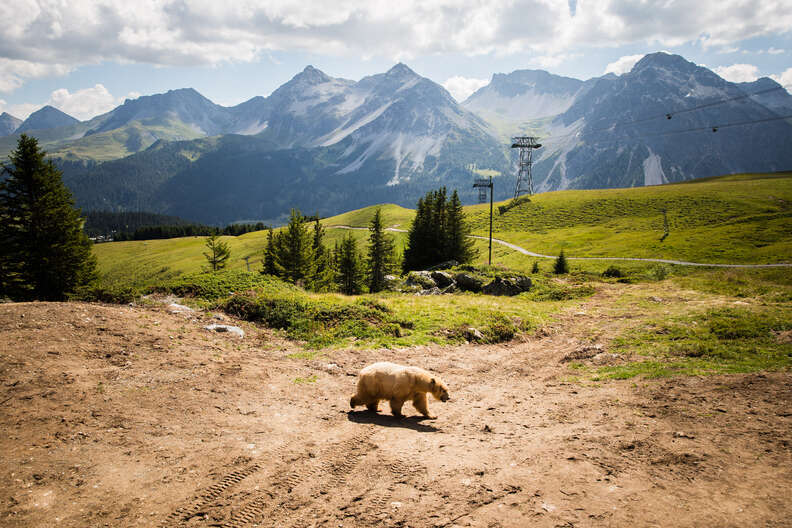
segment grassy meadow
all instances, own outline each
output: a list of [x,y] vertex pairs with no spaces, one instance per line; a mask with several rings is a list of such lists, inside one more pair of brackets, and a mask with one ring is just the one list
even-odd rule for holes
[[[577,340],[602,343],[617,360],[601,366],[581,361],[570,363],[570,379],[596,383],[611,379],[788,369],[792,366],[792,271],[788,268],[708,268],[622,260],[574,260],[578,257],[641,257],[716,263],[792,263],[792,173],[767,175],[736,175],[681,184],[642,188],[551,192],[497,205],[493,236],[535,252],[554,256],[563,249],[570,260],[571,274],[556,277],[552,272],[553,260],[531,257],[499,244],[493,244],[493,266],[486,266],[487,241],[477,239],[476,273],[492,277],[520,273],[532,276],[534,289],[515,297],[493,297],[468,293],[438,296],[421,296],[393,293],[367,294],[353,297],[330,293],[312,293],[259,274],[267,231],[222,238],[230,247],[232,256],[227,271],[206,274],[205,237],[109,243],[95,245],[104,289],[133,292],[171,292],[198,306],[225,311],[271,328],[303,344],[309,358],[328,348],[404,347],[437,343],[461,343],[471,339],[469,328],[481,331],[481,343],[503,342],[553,325],[579,311],[601,320],[601,330],[567,328]],[[377,207],[368,207],[322,220],[330,248],[350,232],[364,249],[369,234],[366,229],[345,230],[338,226],[366,228]],[[386,227],[408,229],[415,211],[391,204],[380,205]],[[465,207],[475,234],[487,235],[489,206],[485,204]],[[400,251],[406,242],[406,232],[391,232]],[[664,208],[668,214],[669,234],[664,237]],[[602,273],[612,265],[616,271],[607,278]],[[530,273],[535,262],[540,271]]]

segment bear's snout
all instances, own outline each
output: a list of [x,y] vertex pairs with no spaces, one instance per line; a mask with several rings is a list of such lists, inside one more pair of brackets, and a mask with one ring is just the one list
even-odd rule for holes
[[450,398],[447,394],[445,394],[441,396],[440,400],[443,402],[447,402]]

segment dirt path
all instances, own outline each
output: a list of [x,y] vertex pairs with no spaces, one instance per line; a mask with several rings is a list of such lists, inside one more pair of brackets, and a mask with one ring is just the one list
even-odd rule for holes
[[[297,349],[266,331],[243,323],[244,339],[202,330],[212,314],[170,314],[164,308],[45,303],[0,305],[0,453],[0,525],[5,527],[184,526],[244,527],[261,526],[490,526],[790,526],[792,477],[792,374],[768,374],[580,384],[565,382],[571,372],[561,358],[590,340],[592,329],[620,323],[594,319],[592,307],[610,302],[609,293],[566,315],[535,339],[496,346],[419,347],[404,350],[338,351],[313,361],[291,356]],[[408,404],[406,420],[347,409],[357,370],[378,359],[421,365],[442,375],[452,391],[450,403],[429,402],[438,420],[420,420]]]

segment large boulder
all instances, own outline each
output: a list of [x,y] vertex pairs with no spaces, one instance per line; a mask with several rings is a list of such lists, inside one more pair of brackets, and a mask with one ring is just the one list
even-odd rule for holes
[[482,288],[482,292],[489,295],[509,296],[513,296],[528,290],[530,289],[532,284],[530,278],[525,277],[509,278],[504,278],[498,277]]
[[441,271],[433,271],[430,275],[440,289],[445,288],[455,283],[451,274]]
[[432,279],[430,272],[426,271],[411,271],[407,276],[406,283],[409,287],[415,285],[419,286],[423,289],[429,289],[437,287],[437,283]]
[[465,273],[460,272],[455,274],[454,277],[455,280],[459,289],[463,291],[468,291],[477,293],[482,291],[483,282],[477,278]]

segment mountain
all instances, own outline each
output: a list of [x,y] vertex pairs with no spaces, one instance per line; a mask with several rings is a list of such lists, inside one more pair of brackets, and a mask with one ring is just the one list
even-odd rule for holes
[[570,107],[581,90],[585,90],[585,83],[577,79],[554,75],[542,70],[518,70],[508,74],[496,73],[489,84],[479,89],[462,103],[464,107],[483,117],[495,125],[502,123],[509,125],[539,118],[557,115],[564,112]]
[[[658,53],[645,56],[627,73],[582,81],[534,70],[493,75],[492,82],[459,105],[445,89],[400,63],[385,72],[355,81],[332,77],[309,65],[266,98],[259,96],[232,107],[217,106],[192,88],[129,100],[107,114],[63,127],[34,131],[36,135],[63,169],[65,179],[83,210],[142,210],[178,216],[203,223],[225,224],[235,221],[263,221],[275,223],[287,216],[291,207],[323,216],[384,201],[411,207],[428,190],[443,186],[458,190],[464,202],[473,201],[472,174],[465,168],[469,163],[507,175],[495,180],[495,199],[507,198],[514,188],[515,156],[505,139],[525,132],[539,136],[543,147],[534,153],[533,179],[535,190],[642,186],[737,172],[765,172],[792,168],[792,125],[782,118],[790,96],[769,78],[738,86],[676,55]],[[13,148],[17,136],[0,137],[0,150]]]
[[533,176],[535,188],[541,191],[570,188],[628,187],[681,181],[703,176],[744,172],[769,172],[792,168],[792,151],[788,147],[792,139],[792,125],[781,119],[776,112],[750,98],[742,88],[721,78],[713,72],[675,55],[656,53],[645,56],[627,74],[597,78],[588,91],[576,98],[568,110],[555,118],[545,129],[544,148],[537,153]]
[[23,121],[5,112],[0,115],[0,136],[6,136],[12,134],[19,126]]
[[[61,155],[60,163],[67,185],[74,190],[79,205],[85,209],[141,210],[175,215],[206,223],[227,223],[239,220],[278,221],[293,207],[326,215],[377,202],[394,202],[411,207],[428,189],[443,185],[460,189],[463,197],[472,198],[471,174],[463,167],[475,161],[480,166],[506,170],[508,162],[502,146],[480,118],[458,105],[444,88],[399,63],[387,72],[355,81],[333,78],[310,66],[265,98],[254,98],[233,108],[221,108],[224,130],[236,132],[189,141],[153,141],[132,156],[100,162]],[[68,147],[72,154],[94,137],[127,131],[133,122],[145,125],[150,118],[137,119],[141,112],[128,112],[136,121],[118,120],[123,127],[98,133],[99,126]],[[96,122],[106,123],[121,112],[118,108]],[[174,120],[183,123],[185,118],[173,115]],[[215,110],[204,104],[203,113]],[[506,196],[505,186],[498,191]]]
[[69,115],[49,105],[47,105],[37,111],[32,113],[26,120],[24,120],[14,132],[17,134],[31,130],[39,130],[66,127],[70,125],[78,124],[80,121]]
[[792,96],[777,82],[767,77],[763,77],[751,82],[738,83],[736,84],[748,94],[757,94],[752,96],[751,99],[783,115],[787,115],[792,114]]

